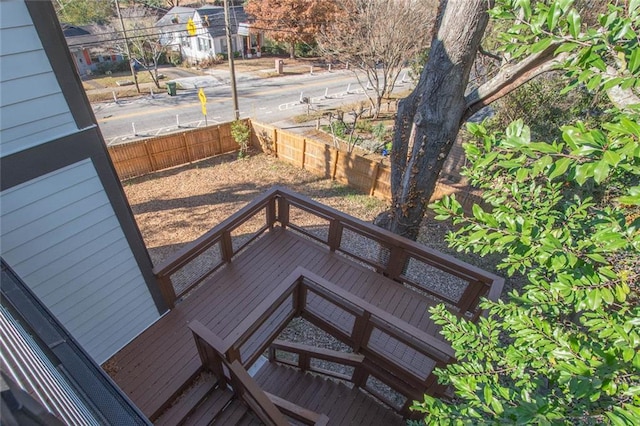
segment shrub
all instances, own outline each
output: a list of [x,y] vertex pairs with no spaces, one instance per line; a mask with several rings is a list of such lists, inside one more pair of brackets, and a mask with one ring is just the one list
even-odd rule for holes
[[238,154],[238,158],[244,158],[247,153],[249,141],[250,141],[251,131],[249,127],[245,121],[241,120],[235,120],[231,125],[231,134],[235,141],[239,144],[240,148]]

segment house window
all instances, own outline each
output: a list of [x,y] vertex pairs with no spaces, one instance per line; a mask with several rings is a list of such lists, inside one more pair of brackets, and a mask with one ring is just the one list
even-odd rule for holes
[[190,45],[189,38],[190,37],[184,36],[181,37],[181,42],[182,46],[187,47],[191,46]]
[[211,49],[211,41],[210,39],[206,39],[198,38],[198,50],[201,51],[207,51]]

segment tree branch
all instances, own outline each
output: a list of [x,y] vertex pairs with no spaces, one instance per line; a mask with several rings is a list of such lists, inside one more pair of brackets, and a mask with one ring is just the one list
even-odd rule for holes
[[562,63],[568,57],[568,53],[564,53],[554,56],[554,52],[559,46],[559,44],[551,44],[547,49],[532,55],[517,63],[504,67],[496,76],[473,91],[465,97],[466,110],[460,122],[463,123],[477,111],[497,100],[539,75],[554,69],[558,65]]
[[483,55],[498,61],[501,62],[502,62],[503,58],[502,57],[498,55],[493,53],[486,50],[481,46],[479,48],[479,53]]

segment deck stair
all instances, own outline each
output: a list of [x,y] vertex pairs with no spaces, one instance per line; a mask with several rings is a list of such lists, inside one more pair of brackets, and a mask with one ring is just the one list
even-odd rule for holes
[[397,414],[357,388],[348,386],[339,381],[324,378],[314,374],[302,372],[296,368],[286,366],[273,362],[268,362],[259,370],[254,379],[265,392],[290,401],[306,409],[316,412],[326,414],[329,418],[329,425],[404,425],[405,421]]
[[251,412],[246,405],[236,399],[232,391],[226,388],[221,388],[218,384],[216,377],[206,371],[198,376],[190,387],[184,391],[170,407],[153,423],[157,426],[173,426],[178,425],[191,426],[215,424],[226,425],[239,424],[248,425],[260,423]]

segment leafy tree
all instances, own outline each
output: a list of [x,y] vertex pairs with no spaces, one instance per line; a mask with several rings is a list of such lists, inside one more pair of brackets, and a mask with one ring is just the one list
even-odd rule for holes
[[325,25],[332,17],[335,10],[335,2],[331,0],[248,0],[244,9],[253,19],[252,28],[264,32],[275,41],[284,42],[289,45],[289,52],[292,60],[295,56],[295,47],[297,43],[313,43],[316,35],[320,30],[321,26]]
[[[323,27],[318,39],[321,54],[330,59],[349,63],[354,71],[359,70],[363,72],[367,86],[371,88],[373,95],[365,91],[375,117],[379,115],[382,99],[390,95],[405,64],[423,52],[428,44],[436,13],[435,1],[416,1],[390,2],[386,0],[347,0],[339,3],[335,17],[328,25]],[[360,80],[360,75],[356,73],[356,77]]]
[[[446,197],[433,206],[440,220],[451,218],[460,228],[448,237],[451,246],[483,255],[500,252],[504,257],[498,266],[510,275],[520,271],[529,280],[521,291],[512,291],[507,301],[481,303],[487,314],[477,325],[450,314],[442,305],[432,310],[435,321],[443,326],[443,335],[452,343],[458,362],[437,372],[442,383],[451,384],[456,396],[451,402],[427,397],[413,408],[425,412],[427,424],[638,424],[640,410],[640,103],[618,102],[601,121],[588,126],[581,122],[561,127],[561,141],[546,142],[531,141],[531,131],[520,119],[509,125],[504,133],[489,133],[483,125],[470,124],[468,128],[479,140],[465,147],[470,164],[466,172],[472,183],[483,189],[487,209],[474,205],[472,216],[465,216],[455,197]],[[516,8],[499,8],[493,12],[501,16],[522,15],[534,28],[553,28],[564,14],[568,17],[565,37],[573,54],[563,66],[575,82],[594,91],[640,87],[640,49],[636,32],[640,10],[640,1],[631,1],[625,6],[611,6],[599,21],[605,31],[581,32],[577,13],[555,9],[559,1],[532,9],[527,1],[518,1]],[[531,28],[528,23],[510,36],[507,49],[521,49],[521,40]]]
[[55,8],[60,22],[76,25],[87,25],[92,23],[107,24],[114,15],[113,2],[100,0],[58,0],[55,4]]
[[[554,0],[534,2],[527,0],[495,0],[498,6],[493,14],[494,21],[509,29],[497,44],[502,46],[502,63],[498,73],[472,90],[468,89],[469,75],[489,20],[488,10],[495,2],[483,0],[450,0],[443,3],[436,33],[431,43],[430,53],[416,88],[408,97],[399,103],[391,157],[392,172],[391,183],[393,197],[391,209],[379,217],[375,222],[396,233],[415,239],[442,166],[458,134],[460,126],[474,113],[539,75],[557,68],[569,59],[593,58],[593,64],[578,81],[593,90],[598,78],[608,80],[607,94],[612,98],[623,99],[614,89],[619,89],[632,99],[638,99],[633,88],[620,86],[617,79],[631,59],[629,49],[621,62],[619,53],[607,47],[618,39],[608,42],[602,34],[617,36],[614,22],[601,20],[589,25],[584,24],[579,12],[573,6],[573,0]],[[637,7],[637,1],[630,1],[620,13],[628,17]],[[630,21],[628,30],[634,34],[638,22]]]

